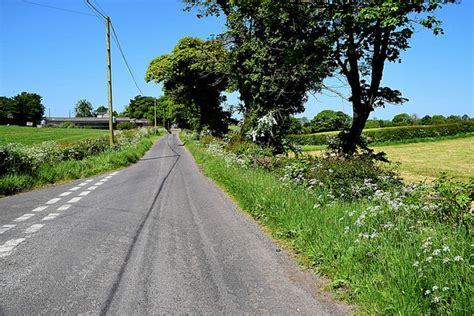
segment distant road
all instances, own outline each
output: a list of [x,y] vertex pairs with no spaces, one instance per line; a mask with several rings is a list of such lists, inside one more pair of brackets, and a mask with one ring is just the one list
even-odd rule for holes
[[122,170],[67,184],[20,194],[0,199],[0,315],[27,314],[89,313],[96,314],[229,314],[342,314],[348,310],[321,298],[314,298],[313,279],[297,268],[277,246],[210,181],[202,175],[189,153],[182,147],[176,135],[166,135],[137,164]]

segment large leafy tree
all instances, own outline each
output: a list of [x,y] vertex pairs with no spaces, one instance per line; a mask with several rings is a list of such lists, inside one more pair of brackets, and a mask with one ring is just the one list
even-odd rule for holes
[[[325,0],[301,1],[279,1],[187,0],[192,4],[205,8],[202,12],[209,14],[226,13],[229,32],[234,38],[232,51],[238,58],[233,59],[234,66],[239,70],[235,72],[240,78],[241,84],[238,88],[246,105],[250,107],[261,103],[264,109],[275,103],[282,104],[283,113],[291,108],[290,101],[272,102],[281,90],[293,103],[294,109],[301,111],[304,99],[300,94],[292,95],[280,87],[294,87],[288,83],[300,82],[315,84],[314,76],[307,76],[316,64],[317,74],[324,74],[323,68],[346,80],[350,89],[350,100],[353,110],[352,125],[348,131],[341,134],[342,153],[353,154],[360,147],[366,149],[361,138],[362,131],[371,112],[377,107],[383,107],[387,103],[400,104],[406,101],[398,90],[382,85],[385,63],[390,62],[400,62],[401,52],[409,48],[409,41],[417,24],[432,30],[436,34],[442,33],[440,21],[432,14],[444,4],[455,2],[455,0],[429,0],[425,1],[379,0],[368,1],[362,0],[329,1]],[[330,42],[331,50],[326,53],[324,39]],[[258,71],[258,65],[262,65],[271,71]],[[309,85],[300,90],[308,91],[314,87]],[[312,44],[318,44],[312,49],[303,49]],[[270,91],[271,98],[261,98]],[[257,116],[263,117],[263,111],[257,111]],[[272,84],[281,88],[272,90]],[[271,67],[276,64],[286,67]]]
[[400,104],[408,100],[401,96],[401,92],[390,87],[383,86],[382,82],[385,64],[389,62],[401,62],[401,52],[409,48],[409,41],[413,34],[417,24],[432,30],[436,34],[443,33],[439,22],[432,13],[444,4],[455,2],[455,0],[435,0],[421,1],[381,0],[367,1],[355,0],[327,2],[323,9],[315,10],[315,23],[326,23],[327,33],[333,43],[333,48],[330,57],[337,67],[337,73],[347,80],[351,94],[349,99],[352,104],[353,112],[353,118],[351,128],[341,135],[342,145],[342,151],[347,154],[355,153],[358,147],[366,148],[361,140],[361,133],[371,112],[377,107],[382,107],[387,103]]
[[0,123],[5,124],[26,125],[27,122],[33,122],[35,125],[44,115],[44,111],[45,109],[42,103],[42,97],[35,93],[23,92],[11,98],[5,97],[0,97]]
[[75,113],[75,116],[79,118],[80,117],[92,117],[93,115],[93,108],[92,103],[84,99],[80,99],[76,104],[74,109]]
[[203,40],[198,38],[184,37],[178,43],[170,54],[160,56],[150,62],[145,78],[146,82],[153,81],[157,83],[162,82],[165,95],[169,97],[177,104],[184,105],[187,113],[186,117],[189,125],[198,131],[208,128],[214,135],[220,135],[227,131],[228,121],[230,114],[222,108],[222,103],[227,99],[222,93],[229,87],[228,72],[228,53],[221,40]]
[[243,133],[251,134],[254,139],[262,144],[273,147],[277,152],[282,150],[282,140],[292,124],[289,120],[292,115],[304,111],[304,105],[307,99],[307,91],[318,90],[322,79],[328,74],[328,67],[323,66],[329,47],[324,37],[320,36],[324,30],[312,23],[311,6],[300,5],[287,1],[262,0],[258,1],[215,1],[187,1],[194,5],[201,6],[203,14],[214,14],[225,13],[228,30],[222,36],[230,48],[230,59],[231,77],[243,103],[241,108],[244,118]]
[[131,99],[129,103],[124,110],[123,115],[127,117],[139,119],[145,118],[153,122],[154,114],[154,107],[156,100],[156,98],[148,96],[143,96],[139,95]]

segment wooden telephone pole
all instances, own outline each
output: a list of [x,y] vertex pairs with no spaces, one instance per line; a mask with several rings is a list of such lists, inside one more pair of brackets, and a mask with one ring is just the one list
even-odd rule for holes
[[108,15],[106,18],[106,39],[107,61],[107,68],[108,72],[107,76],[108,88],[108,100],[109,122],[109,138],[111,147],[114,143],[113,120],[113,114],[112,91],[112,83],[111,66],[110,43],[110,19]]

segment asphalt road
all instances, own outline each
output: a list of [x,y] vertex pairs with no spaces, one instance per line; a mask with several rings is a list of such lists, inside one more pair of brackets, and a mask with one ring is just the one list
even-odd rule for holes
[[192,158],[175,135],[166,135],[140,161],[129,168],[78,181],[0,199],[0,314],[142,314],[307,314],[318,315],[347,313],[347,309],[316,293],[311,276],[300,271],[284,252],[280,251],[271,239],[261,233],[257,225],[237,208],[226,195],[201,173]]

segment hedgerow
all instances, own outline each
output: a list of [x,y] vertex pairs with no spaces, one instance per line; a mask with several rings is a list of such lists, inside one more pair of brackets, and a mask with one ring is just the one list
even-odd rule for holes
[[[419,138],[438,137],[464,134],[474,132],[474,122],[470,121],[466,121],[458,123],[438,125],[416,126],[405,126],[374,129],[366,130],[362,133],[368,144],[372,144],[392,142],[402,141]],[[323,133],[296,135],[289,135],[288,138],[291,142],[297,145],[326,145],[332,142],[337,135],[337,132],[331,132],[329,133]]]

